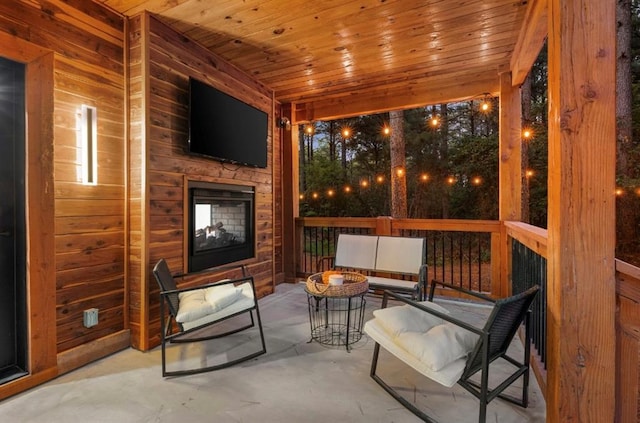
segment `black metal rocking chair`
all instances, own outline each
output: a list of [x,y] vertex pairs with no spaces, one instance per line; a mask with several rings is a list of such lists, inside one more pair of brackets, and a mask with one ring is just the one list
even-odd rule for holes
[[[392,396],[414,414],[425,421],[437,423],[415,405],[402,396],[376,374],[379,352],[381,344],[389,352],[425,376],[449,387],[457,383],[480,400],[479,415],[479,422],[484,423],[486,419],[487,403],[498,397],[525,408],[528,404],[529,365],[530,361],[529,324],[529,309],[540,287],[535,286],[522,293],[504,299],[494,300],[486,296],[441,282],[433,281],[429,292],[429,302],[433,300],[435,285],[439,284],[494,303],[491,313],[483,328],[475,327],[438,310],[423,305],[385,290],[381,310],[386,309],[389,297],[415,308],[406,310],[421,311],[478,335],[477,341],[468,354],[452,365],[459,365],[459,372],[455,374],[449,385],[442,382],[437,374],[427,369],[420,361],[401,348],[397,348],[393,336],[387,336],[381,328],[385,322],[376,322],[377,317],[366,323],[364,331],[376,341],[371,368],[370,376]],[[489,374],[490,364],[498,358],[502,358],[515,367],[515,371],[495,387],[489,388]],[[523,360],[519,361],[507,355],[508,347],[523,322],[525,329],[524,354]],[[523,377],[521,399],[507,395],[502,392],[521,376]],[[480,383],[470,379],[479,372]],[[461,372],[459,379],[454,379]]]
[[[173,376],[193,374],[216,370],[234,365],[266,353],[265,342],[253,277],[247,274],[243,265],[241,278],[226,280],[188,288],[178,288],[165,260],[161,259],[154,267],[153,273],[160,287],[162,376]],[[166,343],[182,343],[199,342],[224,337],[253,327],[257,325],[260,335],[261,349],[225,362],[209,366],[179,370],[167,371],[166,350]],[[250,323],[219,333],[199,336],[193,332],[222,322],[245,313],[249,313]],[[175,275],[180,278],[191,275]]]

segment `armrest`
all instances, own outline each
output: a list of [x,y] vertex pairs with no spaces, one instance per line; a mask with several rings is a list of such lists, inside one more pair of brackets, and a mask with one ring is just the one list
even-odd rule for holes
[[178,294],[195,290],[204,289],[215,286],[220,286],[228,284],[235,284],[239,282],[250,282],[255,292],[254,280],[252,276],[244,276],[239,278],[233,279],[225,279],[218,281],[195,286],[180,288],[173,290],[161,291],[160,294],[162,296],[167,296],[173,294]]
[[384,291],[382,304],[381,308],[386,308],[389,297],[390,297],[403,303],[449,322],[479,335],[483,335],[485,333],[482,329],[454,317],[426,307],[415,301],[387,290]]
[[194,272],[178,274],[171,275],[175,278],[182,278],[204,274],[209,273],[215,273],[239,269],[242,271],[243,277],[248,275],[246,267],[243,263],[239,265],[231,265],[215,267],[205,269]]
[[479,299],[493,303],[497,302],[496,300],[486,295],[457,286],[443,282],[434,279],[432,280],[428,299],[429,301],[433,300],[436,284],[442,285],[443,287],[454,290]]
[[328,262],[328,266],[326,270],[332,269],[334,266],[335,260],[335,256],[319,256],[316,262],[316,269],[319,271],[325,271],[324,262]]

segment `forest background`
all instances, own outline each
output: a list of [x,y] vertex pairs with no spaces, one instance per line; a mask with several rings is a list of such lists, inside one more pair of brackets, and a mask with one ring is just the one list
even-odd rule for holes
[[[300,127],[300,216],[386,216],[437,219],[498,219],[498,99],[481,92],[476,97],[460,103],[431,105],[415,109],[323,122],[316,122]],[[617,88],[617,108],[616,257],[640,267],[640,0],[618,0]],[[543,228],[547,226],[547,56],[544,47],[522,88],[523,165],[522,221]]]

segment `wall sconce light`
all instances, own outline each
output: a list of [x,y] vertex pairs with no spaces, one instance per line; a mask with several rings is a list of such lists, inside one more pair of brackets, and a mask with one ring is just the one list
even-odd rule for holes
[[291,129],[291,124],[290,120],[286,117],[285,117],[278,119],[278,126],[288,131],[289,130]]
[[80,116],[80,134],[81,140],[80,145],[82,160],[82,183],[88,185],[97,185],[97,112],[96,107],[84,105],[82,104]]

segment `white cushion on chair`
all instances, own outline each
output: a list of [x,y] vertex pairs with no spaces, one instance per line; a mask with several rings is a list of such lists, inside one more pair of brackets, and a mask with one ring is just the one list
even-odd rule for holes
[[436,372],[458,359],[462,358],[466,358],[467,354],[473,349],[478,339],[477,335],[465,329],[448,322],[434,326],[425,332],[408,332],[400,334],[396,339],[397,344],[413,355],[431,369]]
[[214,312],[213,307],[210,303],[206,301],[203,289],[199,289],[185,292],[179,294],[179,308],[176,317],[176,321],[180,323],[188,322],[199,319]]
[[242,289],[231,284],[224,284],[226,285],[215,286],[203,289],[206,301],[213,307],[213,312],[221,310],[223,308],[228,306],[237,300],[240,296],[242,292]]
[[434,371],[422,361],[413,354],[408,352],[394,341],[398,338],[391,338],[388,332],[381,326],[378,317],[366,322],[363,329],[365,333],[382,347],[417,371],[431,379],[447,387],[452,387],[459,379],[465,369],[466,360],[461,358],[453,361],[439,371]]
[[251,282],[246,282],[237,286],[241,290],[241,294],[237,300],[229,305],[215,312],[212,312],[203,316],[199,319],[183,323],[182,324],[183,329],[187,330],[199,327],[208,323],[219,320],[227,316],[247,310],[256,306],[256,302],[253,293],[253,288]]
[[217,312],[237,301],[240,297],[242,293],[242,288],[229,284],[216,286],[184,292],[179,294],[179,304],[176,321],[180,323],[192,322]]
[[[373,313],[380,325],[389,333],[391,337],[396,337],[406,332],[426,332],[433,327],[442,324],[443,320],[438,317],[408,305],[403,305],[374,310]],[[449,314],[448,310],[432,302],[426,301],[418,303],[424,306],[444,314]]]

